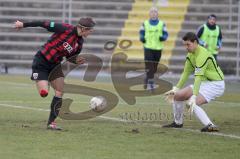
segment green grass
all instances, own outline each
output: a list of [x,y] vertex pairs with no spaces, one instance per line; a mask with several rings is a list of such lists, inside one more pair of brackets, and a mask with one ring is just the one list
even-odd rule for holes
[[[68,121],[60,119],[56,120],[65,130],[60,132],[46,130],[46,122],[49,112],[43,110],[48,109],[53,93],[51,90],[49,97],[43,99],[39,97],[34,84],[25,76],[0,75],[0,158],[7,159],[33,159],[38,158],[57,159],[100,159],[147,159],[145,158],[157,159],[161,158],[168,159],[201,159],[220,158],[235,159],[239,157],[240,141],[240,118],[239,114],[240,110],[240,88],[239,83],[227,83],[226,93],[216,101],[215,101],[203,107],[215,123],[220,127],[221,131],[217,135],[206,133],[200,133],[199,130],[202,126],[194,117],[190,117],[186,112],[186,117],[184,129],[164,129],[159,126],[165,123],[171,122],[171,107],[165,102],[161,96],[138,97],[136,105],[127,105],[121,98],[119,105],[111,111],[103,115],[106,117],[121,118],[130,120],[130,114],[137,121],[133,122],[123,122],[98,118],[79,121]],[[86,110],[90,97],[66,94],[65,97],[75,99],[71,110],[76,111]],[[95,86],[106,90],[110,90],[117,94],[114,90],[110,82],[104,83],[100,81]],[[153,120],[145,120],[151,118],[144,116],[151,114],[159,114],[159,112],[169,114],[168,118],[153,118]],[[77,84],[82,84],[81,80],[73,79],[69,79],[66,81]],[[136,113],[140,113],[141,117],[138,119]],[[15,108],[12,106],[22,106],[22,108]],[[231,137],[226,135],[233,135]],[[41,110],[36,109],[41,108]]]

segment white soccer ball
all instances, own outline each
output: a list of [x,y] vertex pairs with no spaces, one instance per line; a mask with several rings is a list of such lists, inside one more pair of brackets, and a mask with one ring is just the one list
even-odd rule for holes
[[93,111],[100,112],[104,110],[107,106],[107,102],[105,98],[101,96],[97,96],[92,98],[91,97],[90,103],[90,107]]

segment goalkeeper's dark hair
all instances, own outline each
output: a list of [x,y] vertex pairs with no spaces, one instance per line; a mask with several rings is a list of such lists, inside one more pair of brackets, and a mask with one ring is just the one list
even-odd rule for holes
[[198,38],[196,34],[192,32],[188,32],[183,36],[182,40],[185,41],[191,41],[192,42],[197,41],[198,44],[199,42]]

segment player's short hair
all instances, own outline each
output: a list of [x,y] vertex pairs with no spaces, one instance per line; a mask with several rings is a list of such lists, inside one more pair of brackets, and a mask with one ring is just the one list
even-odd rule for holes
[[96,24],[96,22],[90,17],[84,17],[80,18],[80,19],[77,25],[77,26],[88,29],[92,29]]
[[217,19],[217,16],[214,14],[210,14],[208,17],[208,19],[213,18]]
[[192,32],[188,32],[183,36],[182,40],[185,41],[191,41],[192,42],[197,41],[198,44],[199,42],[198,38],[196,34]]
[[158,9],[155,7],[151,7],[149,11],[150,14],[150,12],[154,12],[158,13]]

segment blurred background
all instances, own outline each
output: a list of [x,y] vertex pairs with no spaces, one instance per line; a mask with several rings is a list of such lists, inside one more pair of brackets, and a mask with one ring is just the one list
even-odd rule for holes
[[[188,31],[196,32],[199,26],[206,23],[208,15],[213,14],[217,15],[217,24],[222,28],[223,44],[218,56],[218,62],[225,74],[227,79],[240,79],[239,73],[240,35],[240,2],[237,0],[145,0],[47,0],[0,0],[0,70],[1,74],[6,74],[31,73],[31,63],[34,55],[40,47],[48,38],[52,34],[41,28],[27,28],[17,31],[12,26],[17,19],[26,22],[37,20],[52,20],[56,22],[63,22],[75,25],[80,17],[87,16],[93,17],[97,23],[94,33],[85,40],[82,53],[91,53],[104,59],[104,65],[107,71],[113,53],[124,52],[131,61],[143,60],[143,48],[142,44],[139,40],[139,30],[144,20],[149,19],[148,15],[149,9],[153,6],[157,7],[159,11],[159,18],[165,22],[169,33],[168,39],[165,43],[165,47],[161,59],[161,63],[167,65],[169,69],[167,75],[179,75],[183,68],[186,52],[181,42],[182,36]],[[119,48],[119,43],[130,40],[133,44],[127,49]],[[104,45],[109,41],[117,46],[110,49],[104,49]]]

